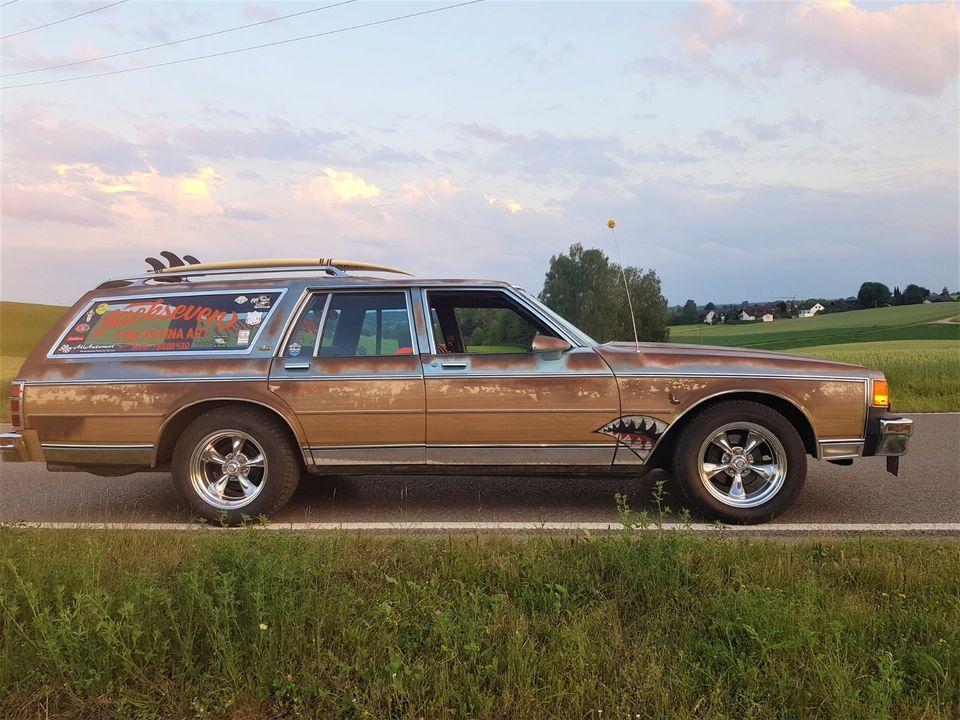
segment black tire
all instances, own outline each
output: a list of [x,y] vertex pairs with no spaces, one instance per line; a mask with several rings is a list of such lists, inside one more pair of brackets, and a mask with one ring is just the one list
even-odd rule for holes
[[[751,401],[730,400],[719,403],[698,413],[684,428],[675,447],[673,468],[675,477],[691,506],[708,518],[732,524],[753,524],[767,521],[786,511],[797,498],[805,482],[807,465],[805,448],[797,430],[785,417],[767,406]],[[744,453],[757,438],[761,439],[748,454]],[[719,438],[722,431],[723,437],[719,444],[712,442],[712,438]],[[725,441],[732,454],[721,447]]]
[[[209,520],[233,525],[241,523],[244,517],[270,516],[284,506],[293,495],[301,477],[301,462],[289,438],[289,431],[278,419],[267,413],[247,407],[222,407],[203,414],[188,425],[175,446],[171,468],[175,487],[198,515]],[[227,477],[222,493],[218,497],[216,477],[220,473],[219,479]],[[234,441],[238,438],[242,441],[237,456],[233,456]],[[203,449],[213,447],[217,460],[213,460]],[[237,464],[229,467],[220,463],[221,459],[227,462],[234,460]],[[228,474],[235,466],[237,474]]]

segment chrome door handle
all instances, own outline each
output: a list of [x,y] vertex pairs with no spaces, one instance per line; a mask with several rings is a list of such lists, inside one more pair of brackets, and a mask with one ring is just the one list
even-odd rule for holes
[[309,370],[311,366],[310,362],[304,362],[286,362],[283,367],[288,370]]
[[467,369],[467,361],[446,361],[441,363],[441,367],[448,369]]

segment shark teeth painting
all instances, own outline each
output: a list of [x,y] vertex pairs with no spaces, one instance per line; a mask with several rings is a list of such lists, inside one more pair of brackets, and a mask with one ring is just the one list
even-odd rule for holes
[[646,416],[622,416],[600,428],[594,432],[612,436],[635,453],[641,460],[646,461],[660,437],[666,430],[668,426],[665,422]]

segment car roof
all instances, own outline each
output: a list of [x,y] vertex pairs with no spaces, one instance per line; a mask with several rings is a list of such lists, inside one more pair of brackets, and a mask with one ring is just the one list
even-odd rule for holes
[[238,277],[192,278],[175,282],[166,282],[150,277],[110,280],[100,284],[95,291],[95,296],[122,295],[148,292],[162,294],[201,292],[219,290],[238,290],[283,288],[293,290],[363,288],[460,287],[520,288],[506,281],[485,279],[452,279],[407,277],[397,278],[384,278],[361,275],[348,275],[336,276],[294,273],[288,276],[253,273]]

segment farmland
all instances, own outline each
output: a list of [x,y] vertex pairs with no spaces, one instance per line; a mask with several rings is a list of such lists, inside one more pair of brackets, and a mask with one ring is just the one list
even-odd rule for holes
[[670,342],[745,347],[813,355],[878,369],[884,372],[891,384],[892,404],[897,411],[910,412],[960,410],[960,325],[956,321],[960,307],[956,302],[894,307],[821,315],[811,318],[742,323],[716,326],[674,326],[670,328]]

